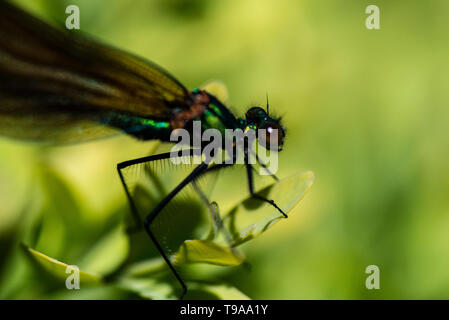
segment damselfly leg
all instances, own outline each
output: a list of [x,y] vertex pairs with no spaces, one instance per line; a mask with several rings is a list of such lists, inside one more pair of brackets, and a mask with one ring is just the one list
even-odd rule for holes
[[141,164],[146,164],[161,160],[166,160],[173,156],[170,152],[156,155],[140,158],[123,162],[117,165],[120,178],[129,202],[133,218],[135,225],[128,229],[132,232],[141,229],[143,227],[176,279],[182,287],[181,299],[183,298],[187,290],[187,286],[183,280],[157,238],[151,228],[152,223],[168,204],[182,189],[201,175],[207,169],[208,165],[204,162],[198,165],[191,173],[157,204],[155,208],[149,213],[143,221],[142,220],[138,211],[137,206],[131,194],[130,188],[126,182],[122,170],[128,167]]

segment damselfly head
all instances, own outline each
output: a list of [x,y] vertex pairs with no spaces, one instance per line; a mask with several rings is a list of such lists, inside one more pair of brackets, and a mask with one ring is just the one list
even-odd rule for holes
[[[245,123],[246,127],[254,129],[257,133],[259,129],[265,130],[265,137],[258,137],[259,139],[261,138],[265,139],[264,144],[268,150],[281,151],[283,147],[284,139],[285,135],[285,131],[283,127],[280,122],[280,118],[271,118],[265,109],[256,106],[251,108],[246,112],[245,117],[246,119]],[[274,135],[274,130],[277,130],[277,139],[275,133]]]

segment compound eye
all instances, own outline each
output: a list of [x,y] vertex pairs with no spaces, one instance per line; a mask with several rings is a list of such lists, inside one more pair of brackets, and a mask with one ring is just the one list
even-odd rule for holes
[[263,119],[267,116],[266,112],[263,108],[259,107],[253,107],[247,111],[245,115],[246,116],[246,120],[250,122],[257,122],[262,119]]
[[267,149],[273,150],[277,151],[281,149],[282,147],[284,136],[283,130],[278,123],[274,122],[268,122],[261,128],[265,130],[265,145]]

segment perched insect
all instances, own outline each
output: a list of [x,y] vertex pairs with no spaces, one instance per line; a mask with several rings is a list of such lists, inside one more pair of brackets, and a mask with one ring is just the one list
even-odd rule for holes
[[[278,119],[270,117],[268,111],[260,107],[254,107],[248,110],[244,119],[235,117],[216,97],[204,90],[196,89],[189,91],[177,80],[154,64],[124,52],[54,28],[7,2],[0,1],[0,134],[16,138],[57,143],[71,143],[85,141],[112,135],[118,131],[142,140],[158,140],[170,143],[170,134],[177,129],[192,130],[192,121],[201,120],[201,131],[212,128],[222,131],[226,129],[267,129],[266,141],[268,147],[271,143],[282,148],[285,132]],[[207,172],[223,168],[233,164],[211,164],[204,162],[198,165],[149,213],[144,221],[140,218],[122,173],[123,169],[132,165],[164,159],[170,157],[170,152],[119,163],[117,167],[119,175],[129,201],[132,213],[137,225],[143,226],[182,287],[183,296],[188,289],[150,229],[152,222],[167,204],[187,185]],[[286,217],[285,213],[272,201],[255,193],[253,182],[253,168],[247,157],[248,149],[244,148],[245,162],[249,191],[252,197],[271,204]],[[270,140],[272,128],[278,130],[276,145]]]

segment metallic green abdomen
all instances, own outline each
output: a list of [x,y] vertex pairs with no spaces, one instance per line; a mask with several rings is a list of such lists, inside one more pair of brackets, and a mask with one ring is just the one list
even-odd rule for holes
[[165,141],[169,141],[170,135],[172,130],[169,121],[162,121],[134,116],[119,114],[115,113],[111,113],[106,116],[100,119],[99,122],[106,125],[114,127],[120,129],[129,134],[139,139],[144,140],[150,140],[157,139]]

